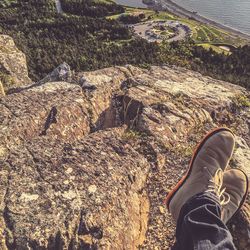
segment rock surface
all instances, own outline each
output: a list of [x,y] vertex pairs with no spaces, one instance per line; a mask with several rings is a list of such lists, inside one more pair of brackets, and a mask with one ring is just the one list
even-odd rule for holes
[[38,85],[43,84],[47,82],[64,81],[71,81],[71,77],[72,73],[70,67],[67,63],[64,62],[55,69],[48,75],[37,83]]
[[2,83],[0,79],[0,97],[6,96],[5,95],[5,91]]
[[[2,82],[3,86],[6,92],[9,88],[10,88],[28,84],[31,82],[30,78],[28,77],[28,73],[25,54],[23,53],[16,47],[12,38],[6,35],[0,35],[0,79]],[[1,90],[0,92],[0,97],[1,95]]]
[[[110,68],[74,75],[71,82],[44,82],[20,90],[0,99],[0,229],[0,249],[168,249],[174,242],[174,225],[163,204],[163,200],[171,188],[186,170],[194,147],[207,131],[218,126],[228,126],[237,134],[237,147],[230,167],[241,167],[249,173],[250,118],[249,93],[243,88],[207,77],[181,68],[169,67],[153,67],[148,70],[127,66]],[[238,249],[249,249],[250,216],[248,203],[229,225]]]

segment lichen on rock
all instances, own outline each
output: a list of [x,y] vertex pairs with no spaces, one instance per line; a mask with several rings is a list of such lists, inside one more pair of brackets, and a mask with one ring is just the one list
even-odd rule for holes
[[[152,67],[148,70],[129,66],[115,67],[89,72],[83,72],[71,76],[71,82],[64,82],[60,79],[56,82],[45,81],[22,88],[0,98],[0,207],[0,235],[1,249],[168,249],[174,242],[174,225],[162,202],[169,191],[186,171],[194,146],[209,129],[220,126],[227,126],[234,130],[238,137],[238,143],[231,167],[249,168],[243,164],[248,160],[250,140],[250,112],[249,107],[235,104],[235,97],[243,96],[249,99],[249,93],[243,88],[207,77],[185,69],[174,67]],[[230,226],[239,249],[245,249],[248,243],[249,217],[249,201]]]
[[[28,72],[25,54],[20,51],[16,46],[14,43],[13,39],[9,36],[5,35],[0,35],[0,82],[1,80],[6,93],[10,88],[11,88],[29,84],[31,81],[29,77],[28,76]],[[0,91],[0,95],[1,97],[1,93]]]

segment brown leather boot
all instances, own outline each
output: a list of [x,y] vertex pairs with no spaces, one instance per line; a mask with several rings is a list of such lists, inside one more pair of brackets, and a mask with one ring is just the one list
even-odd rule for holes
[[205,137],[200,143],[196,149],[191,160],[187,174],[185,175],[168,195],[166,199],[166,204],[175,221],[177,222],[181,208],[190,198],[199,193],[205,192],[209,189],[222,185],[223,172],[228,164],[233,152],[234,148],[235,141],[233,133],[229,129],[225,128],[219,128],[208,133]]

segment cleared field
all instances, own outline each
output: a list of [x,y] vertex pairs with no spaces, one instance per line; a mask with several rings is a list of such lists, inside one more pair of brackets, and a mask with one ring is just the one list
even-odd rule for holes
[[[200,23],[192,19],[185,18],[181,18],[165,11],[157,12],[147,9],[127,7],[125,12],[128,14],[132,14],[142,12],[145,14],[145,19],[142,21],[151,20],[174,20],[179,21],[184,24],[188,26],[192,31],[191,37],[195,42],[197,44],[206,44],[211,45],[214,51],[217,46],[212,45],[213,44],[220,43],[238,46],[244,45],[250,42],[249,41],[233,35],[229,33],[224,30],[218,29],[212,26]],[[107,18],[116,19],[121,15],[114,15]],[[219,48],[215,51],[221,52],[225,51]]]
[[231,54],[230,52],[226,50],[221,48],[218,46],[213,45],[211,44],[206,43],[202,44],[197,44],[197,46],[201,46],[206,49],[208,50],[211,49],[216,52],[219,53],[223,53],[227,55]]

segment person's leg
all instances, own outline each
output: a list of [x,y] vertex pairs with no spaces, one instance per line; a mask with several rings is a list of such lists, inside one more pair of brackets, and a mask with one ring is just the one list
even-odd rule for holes
[[[168,195],[165,201],[168,209],[177,225],[177,230],[176,235],[177,241],[173,249],[183,249],[187,250],[192,249],[198,250],[215,249],[235,249],[232,241],[232,237],[225,224],[240,208],[243,204],[247,195],[248,187],[248,182],[247,177],[242,171],[236,170],[231,170],[227,171],[223,174],[228,164],[233,152],[235,142],[233,133],[229,129],[223,128],[219,128],[207,134],[198,146],[194,153],[187,173],[178,183]],[[225,177],[225,183],[223,183],[223,177]]]
[[187,250],[191,249],[200,250],[210,250],[214,249],[219,250],[234,250],[236,249],[233,243],[232,237],[228,229],[221,219],[221,207],[219,199],[215,194],[209,193],[202,193],[196,195],[184,204],[182,208],[178,219],[176,231],[176,243],[172,249],[177,250]]
[[195,195],[186,202],[181,209],[177,223],[176,234],[176,242],[173,249],[178,250],[187,249],[195,249],[199,250],[208,249],[236,249],[233,243],[232,237],[226,225],[231,218],[238,212],[245,202],[248,192],[249,183],[247,175],[242,171],[238,169],[232,169],[225,171],[223,177],[223,181],[222,185],[217,185],[218,188],[224,190],[225,194],[220,197],[227,197],[228,199],[221,200],[215,192],[209,189],[203,193]]
[[233,153],[235,142],[234,135],[229,129],[225,128],[219,128],[207,134],[203,140],[200,143],[196,149],[191,160],[187,174],[182,178],[168,195],[166,199],[166,205],[172,216],[174,221],[177,222],[181,208],[190,198],[199,193],[204,192],[211,187],[216,186],[220,183],[222,183],[222,176],[220,173],[217,177],[217,171],[223,172],[226,168],[231,157]]

